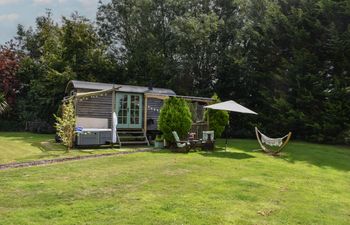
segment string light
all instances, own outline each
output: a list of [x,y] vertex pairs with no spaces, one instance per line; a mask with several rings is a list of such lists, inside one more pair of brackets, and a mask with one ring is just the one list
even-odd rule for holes
[[[109,95],[106,93],[101,93],[101,94],[89,96],[85,97],[79,98],[79,102],[85,101],[96,98],[105,96]],[[160,109],[151,107],[152,106],[147,106],[147,110],[150,110],[156,112],[160,112]],[[140,106],[138,103],[137,106]]]
[[87,96],[88,97],[83,97],[79,98],[79,102],[86,101],[90,99],[92,99],[105,96],[109,95],[106,93],[100,93],[102,94]]

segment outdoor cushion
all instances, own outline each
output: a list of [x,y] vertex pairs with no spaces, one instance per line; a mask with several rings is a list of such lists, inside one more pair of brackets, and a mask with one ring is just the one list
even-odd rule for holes
[[203,141],[208,141],[210,135],[210,141],[214,141],[214,131],[203,131]]

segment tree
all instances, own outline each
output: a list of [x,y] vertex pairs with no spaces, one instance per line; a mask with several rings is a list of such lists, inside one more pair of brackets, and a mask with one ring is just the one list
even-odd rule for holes
[[65,87],[70,80],[75,79],[90,81],[113,82],[116,76],[117,65],[107,53],[106,48],[100,40],[91,22],[75,13],[70,17],[62,17],[62,24],[58,24],[52,19],[52,15],[49,10],[46,15],[37,18],[35,27],[26,29],[22,26],[18,26],[18,34],[17,39],[21,48],[26,54],[19,67],[17,75],[21,81],[23,87],[19,97],[17,108],[19,119],[25,121],[42,120],[53,124],[54,120],[53,115],[57,110],[59,105],[65,94]]
[[192,120],[191,113],[189,107],[187,103],[184,99],[174,97],[170,97],[164,101],[164,105],[161,109],[158,121],[158,129],[163,133],[164,139],[172,143],[174,142],[174,138],[172,132],[175,131],[177,132],[180,138],[186,137],[187,136],[192,124]]
[[3,94],[7,102],[11,107],[15,105],[16,95],[18,94],[20,86],[16,74],[17,70],[18,70],[21,57],[18,51],[16,51],[15,46],[13,42],[9,42],[8,45],[0,46],[0,82],[0,89]]
[[217,58],[217,37],[219,22],[219,17],[211,11],[211,5],[214,5],[214,1],[186,1],[160,0],[150,1],[146,0],[136,1],[126,1],[112,0],[111,2],[100,5],[97,17],[99,33],[106,42],[115,56],[125,67],[125,81],[145,85],[151,84],[159,86],[166,86],[173,89],[180,94],[207,94],[212,92],[213,83],[215,79]]
[[65,83],[70,79],[141,85],[151,85],[172,88],[177,94],[207,96],[214,92],[222,99],[233,99],[260,112],[258,117],[252,118],[235,114],[234,127],[230,132],[231,136],[254,137],[254,126],[264,127],[273,137],[292,130],[295,138],[320,142],[343,143],[348,139],[350,127],[350,25],[350,6],[347,0],[286,0],[282,1],[262,0],[220,0],[112,0],[100,2],[97,17],[97,27],[76,13],[71,17],[62,19],[62,23],[58,24],[52,20],[50,10],[45,16],[37,18],[35,27],[26,29],[19,25],[16,39],[25,56],[21,61],[15,76],[20,83],[19,90],[14,84],[4,92],[9,104],[16,95],[16,107],[11,106],[11,110],[17,110],[21,120],[30,120],[40,118],[50,121],[63,95]]
[[75,115],[75,111],[74,107],[73,100],[70,100],[62,104],[62,115],[60,116],[56,116],[55,114],[56,121],[55,125],[57,132],[57,134],[61,139],[63,143],[67,148],[67,153],[73,146],[75,135],[75,121],[76,123]]
[[[226,125],[228,125],[229,121],[229,114],[227,111],[219,110],[207,109],[206,114],[205,112],[205,117],[207,120],[209,115],[209,128],[210,130],[214,130],[214,133],[216,137],[221,137],[222,134],[225,129]],[[218,94],[214,94],[212,97],[213,101],[214,100],[213,104],[221,102],[221,101],[217,95]]]
[[107,82],[114,79],[116,69],[117,65],[108,54],[106,54],[107,48],[103,43],[97,33],[92,23],[87,19],[75,12],[70,18],[64,17],[62,19],[62,27],[60,27],[61,35],[60,39],[62,46],[62,59],[72,70],[76,75],[76,79],[83,80],[95,80]]
[[17,109],[20,119],[26,121],[40,120],[54,124],[54,119],[53,114],[56,112],[59,105],[64,96],[64,90],[68,81],[75,78],[75,74],[69,66],[67,62],[63,60],[63,56],[64,47],[61,40],[62,34],[60,26],[53,21],[51,12],[47,11],[46,15],[37,18],[35,29],[30,27],[26,31],[24,27],[19,26],[17,40],[19,40],[20,47],[26,54],[20,65],[17,75],[22,82],[23,90],[19,97],[19,103]]

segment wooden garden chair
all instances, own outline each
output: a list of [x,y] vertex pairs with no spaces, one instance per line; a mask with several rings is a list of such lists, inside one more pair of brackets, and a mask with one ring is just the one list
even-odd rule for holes
[[214,135],[214,131],[203,131],[202,144],[201,148],[204,150],[208,150],[212,151],[214,150],[215,142]]
[[189,152],[191,148],[191,145],[189,141],[181,141],[176,131],[173,131],[172,133],[174,137],[176,143],[176,147],[181,151],[179,152]]

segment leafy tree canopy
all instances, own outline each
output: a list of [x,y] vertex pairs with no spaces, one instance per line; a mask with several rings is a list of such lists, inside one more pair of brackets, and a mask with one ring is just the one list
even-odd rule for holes
[[62,18],[62,23],[58,24],[52,20],[51,11],[44,16],[37,18],[35,27],[27,29],[18,25],[18,34],[15,39],[18,44],[16,55],[22,55],[18,68],[14,68],[16,80],[11,78],[14,89],[8,89],[12,94],[1,88],[7,97],[15,95],[14,116],[23,121],[41,119],[53,122],[52,114],[56,111],[63,94],[66,81],[73,78],[82,80],[154,86],[171,88],[177,93],[183,95],[208,96],[212,93],[217,93],[222,100],[233,99],[260,113],[256,118],[238,115],[232,119],[230,135],[252,137],[255,125],[273,136],[277,136],[291,130],[295,138],[313,141],[335,143],[344,143],[349,140],[350,126],[350,5],[347,0],[287,0],[283,1],[263,0],[256,1],[246,0],[110,0],[99,4],[96,25],[75,13],[70,18]]

